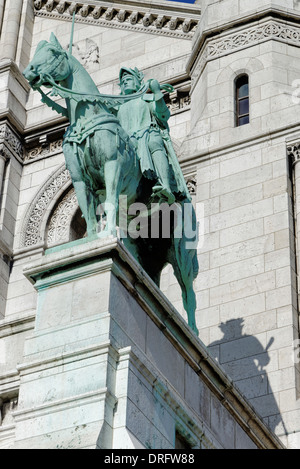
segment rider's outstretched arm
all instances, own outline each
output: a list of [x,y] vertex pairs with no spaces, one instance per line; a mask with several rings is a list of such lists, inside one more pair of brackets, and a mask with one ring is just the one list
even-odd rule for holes
[[158,81],[153,79],[150,83],[150,89],[152,92],[154,96],[154,106],[156,117],[163,123],[166,128],[167,126],[167,122],[170,116],[170,112],[164,100],[163,93],[161,92],[161,88],[159,83]]

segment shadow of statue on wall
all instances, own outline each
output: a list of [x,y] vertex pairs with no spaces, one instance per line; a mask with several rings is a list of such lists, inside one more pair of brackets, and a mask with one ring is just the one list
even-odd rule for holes
[[268,352],[274,342],[274,338],[271,337],[265,348],[258,339],[254,336],[243,333],[244,320],[241,318],[222,322],[219,326],[224,336],[221,339],[211,343],[208,347],[210,355],[214,357],[233,381],[235,385],[250,403],[271,430],[279,435],[288,434],[279,410],[277,402],[271,387],[266,368],[270,361],[270,356]]

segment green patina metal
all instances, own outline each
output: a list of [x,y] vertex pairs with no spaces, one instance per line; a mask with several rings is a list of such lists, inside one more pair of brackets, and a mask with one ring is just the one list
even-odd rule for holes
[[[151,216],[151,203],[175,205],[180,208],[181,226],[186,226],[188,213],[192,233],[196,233],[196,219],[189,193],[170,139],[168,121],[170,114],[164,100],[162,90],[172,91],[171,85],[160,85],[158,81],[153,79],[144,82],[143,74],[137,69],[123,67],[119,74],[121,92],[119,96],[101,94],[90,75],[71,53],[71,48],[66,52],[52,32],[50,41],[41,41],[38,45],[34,56],[24,73],[32,88],[39,91],[45,104],[68,118],[70,124],[63,141],[63,150],[67,167],[70,173],[80,208],[86,221],[88,238],[116,235],[120,195],[127,195],[127,208],[137,201],[147,205],[147,217]],[[159,237],[154,239],[148,236],[139,238],[123,237],[123,242],[154,281],[159,285],[161,271],[167,263],[171,264],[182,291],[182,296],[190,327],[197,333],[195,318],[196,301],[192,283],[198,273],[196,246],[188,247],[191,240],[182,228],[181,236],[175,236],[178,220],[173,222],[170,238]],[[106,218],[106,228],[99,233],[98,206],[114,207],[114,210],[105,210]],[[57,95],[65,99],[66,107],[60,105],[51,98]],[[46,94],[40,87],[51,88],[50,93]]]

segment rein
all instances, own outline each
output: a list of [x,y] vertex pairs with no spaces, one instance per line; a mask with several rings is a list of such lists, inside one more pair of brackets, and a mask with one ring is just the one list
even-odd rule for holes
[[[94,103],[95,102],[99,102],[109,107],[114,107],[134,99],[140,98],[146,94],[149,89],[149,81],[145,83],[143,87],[138,92],[128,95],[124,95],[114,96],[116,95],[94,94],[74,91],[57,84],[51,76],[47,74],[44,75],[46,81],[54,88],[46,95],[40,88],[36,88],[42,96],[42,101],[57,112],[67,117],[68,117],[67,109],[54,102],[49,96],[59,96],[65,99],[72,99],[78,102],[86,101]],[[174,90],[171,85],[166,84],[161,86],[161,89],[164,89],[169,92]]]

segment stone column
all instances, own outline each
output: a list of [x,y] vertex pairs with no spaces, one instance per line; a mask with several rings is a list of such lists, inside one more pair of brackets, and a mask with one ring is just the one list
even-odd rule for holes
[[0,208],[1,206],[2,193],[3,187],[3,182],[5,166],[6,158],[0,151]]
[[[6,121],[1,121],[0,124],[0,317],[4,316],[6,307],[7,293],[10,271],[10,262],[12,258],[12,251],[14,239],[14,224],[17,217],[18,203],[16,199],[16,190],[19,186],[21,178],[22,166],[22,156],[23,150],[21,141],[16,132],[12,130],[12,126]],[[7,171],[5,166],[8,162]]]
[[[8,277],[7,266],[4,261],[5,250],[1,247],[1,223],[0,225],[0,319],[4,317],[6,304],[6,298],[8,283]],[[4,153],[0,151],[0,223],[3,222],[3,218],[2,213],[3,208],[2,204],[3,200],[3,185],[6,157]]]
[[[0,319],[4,317],[6,301],[7,284],[6,267],[3,260],[3,254],[1,248],[1,243],[0,245]],[[5,164],[6,159],[4,155],[0,153],[0,219],[1,221],[2,210],[1,212],[2,203],[3,187],[3,183]],[[1,424],[1,407],[0,409],[0,426]],[[1,241],[1,228],[0,230],[0,243]],[[1,398],[0,400],[0,408],[1,406]]]
[[[15,60],[18,40],[20,23],[23,4],[23,0],[7,0],[4,12],[3,25],[1,33],[1,40],[0,55],[1,59],[9,59],[13,61]],[[1,2],[0,4],[0,15],[1,13]]]
[[287,153],[293,168],[293,185],[292,192],[293,190],[294,208],[293,206],[295,222],[294,224],[295,228],[295,234],[296,244],[295,248],[297,277],[298,279],[297,286],[298,302],[300,297],[300,284],[299,280],[300,264],[299,250],[300,248],[300,141],[291,144],[287,146]]
[[[7,292],[9,276],[9,263],[10,255],[9,257],[7,246],[5,246],[1,240],[1,236],[0,237],[0,319],[2,319],[5,315],[6,302],[7,296]],[[0,234],[1,235],[1,230]]]
[[0,38],[1,36],[1,32],[3,25],[3,16],[4,12],[5,0],[0,0]]

